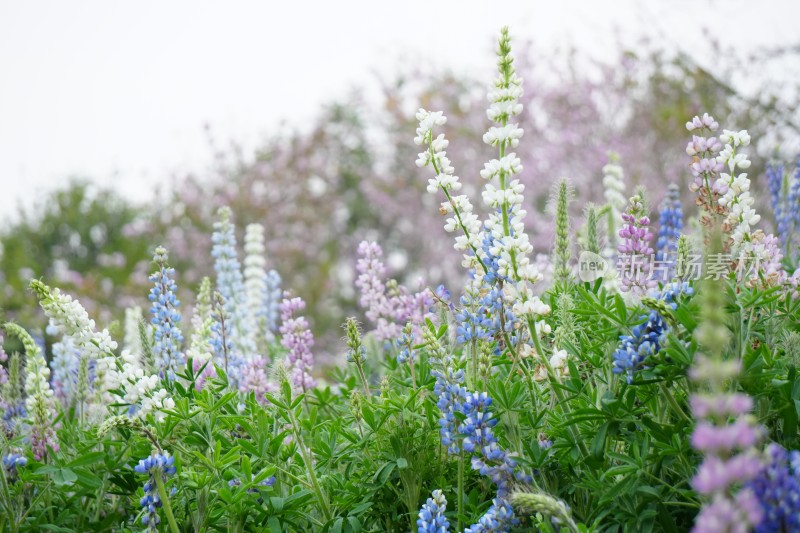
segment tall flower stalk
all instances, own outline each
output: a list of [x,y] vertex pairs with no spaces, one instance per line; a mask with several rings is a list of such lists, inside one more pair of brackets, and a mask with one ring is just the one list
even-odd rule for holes
[[32,422],[30,430],[30,442],[34,457],[38,461],[44,461],[50,451],[59,452],[59,443],[53,428],[53,423],[56,417],[53,392],[49,384],[50,369],[48,368],[41,350],[32,337],[21,327],[12,323],[6,323],[4,327],[7,332],[16,336],[22,341],[26,355],[25,399],[27,412]]
[[287,292],[281,304],[281,318],[282,324],[280,328],[281,338],[281,343],[288,352],[286,357],[287,369],[291,377],[292,386],[304,392],[316,387],[316,381],[311,374],[314,360],[311,348],[314,343],[314,338],[307,320],[304,316],[298,316],[299,312],[305,309],[306,303],[298,297],[291,298]]
[[154,327],[154,340],[153,351],[160,374],[174,380],[176,373],[182,369],[185,364],[185,357],[182,351],[183,335],[180,329],[181,315],[179,311],[180,302],[176,296],[177,286],[172,278],[175,272],[173,268],[169,267],[167,251],[162,247],[155,249],[154,260],[157,270],[149,278],[154,285],[151,289],[149,296],[152,305],[150,311],[152,316],[151,322]]
[[[255,352],[255,346],[250,344],[246,329],[247,301],[243,277],[236,247],[235,227],[231,219],[232,214],[229,207],[221,207],[218,212],[218,221],[214,223],[212,255],[215,261],[214,266],[217,275],[216,289],[224,299],[225,311],[229,321],[229,331],[232,348],[236,355],[230,354],[229,361],[239,365]],[[238,369],[231,368],[231,376],[237,376]]]
[[[32,280],[30,286],[39,299],[40,305],[53,326],[63,335],[70,336],[81,353],[81,360],[78,367],[77,400],[83,405],[85,400],[88,413],[93,422],[98,422],[105,418],[108,408],[113,402],[111,392],[118,384],[117,360],[114,354],[118,344],[112,340],[107,329],[95,332],[95,324],[81,304],[70,296],[62,293],[58,288],[53,289],[38,280]],[[89,372],[93,368],[94,377],[89,385]],[[82,416],[84,411],[81,406]]]
[[683,225],[683,214],[679,191],[677,185],[671,184],[669,188],[668,195],[662,203],[659,218],[659,227],[657,236],[655,260],[659,269],[663,272],[663,276],[658,276],[658,281],[665,282],[669,281],[673,276],[678,247],[678,243]]
[[[693,486],[706,500],[695,522],[694,533],[716,533],[745,531],[761,522],[763,511],[754,492],[749,486],[740,487],[755,478],[761,469],[761,459],[755,448],[763,436],[763,429],[749,412],[752,408],[752,400],[745,394],[731,390],[729,383],[734,382],[741,370],[741,361],[726,356],[730,335],[725,323],[725,289],[718,280],[709,279],[704,281],[699,291],[702,323],[695,331],[695,337],[705,353],[697,355],[689,376],[699,389],[690,399],[693,414],[699,421],[691,437],[692,446],[705,457],[692,482]],[[709,253],[717,253],[721,248],[721,235],[717,230],[713,235]]]

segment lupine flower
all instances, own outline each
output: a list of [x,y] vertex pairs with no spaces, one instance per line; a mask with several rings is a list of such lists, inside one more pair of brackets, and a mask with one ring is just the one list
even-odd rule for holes
[[788,231],[791,220],[791,216],[788,212],[787,207],[787,200],[789,184],[786,178],[785,169],[783,163],[775,161],[769,161],[766,167],[766,176],[770,197],[771,206],[773,210],[777,232],[779,237],[784,244],[787,245]]
[[120,388],[123,392],[123,401],[129,405],[128,414],[132,417],[137,417],[143,419],[152,414],[154,419],[159,423],[166,418],[165,410],[175,409],[175,403],[164,388],[159,388],[160,380],[156,374],[146,375],[142,368],[125,363],[123,367],[123,371],[120,375]]
[[262,405],[266,405],[267,401],[265,394],[268,392],[273,392],[276,388],[274,384],[269,381],[266,370],[268,363],[265,357],[257,356],[244,364],[241,375],[239,385],[239,391],[244,393],[253,392],[257,401]]
[[627,211],[621,215],[623,224],[619,232],[620,242],[618,246],[618,261],[623,270],[620,282],[620,290],[638,295],[644,294],[648,290],[656,286],[656,282],[652,277],[650,262],[653,250],[650,244],[653,236],[649,229],[650,220],[647,215],[643,200],[638,194],[630,198]]
[[600,240],[598,232],[598,210],[594,204],[588,204],[585,209],[585,218],[586,220],[584,233],[582,234],[580,243],[584,248],[586,250],[598,254],[600,253]]
[[571,275],[571,267],[568,265],[571,258],[571,247],[569,217],[569,212],[568,212],[570,196],[569,185],[566,179],[562,179],[558,184],[556,200],[556,229],[554,249],[554,263],[555,267],[554,274],[557,283],[566,283]]
[[141,366],[143,352],[142,339],[140,333],[140,324],[143,319],[143,313],[141,307],[137,306],[125,308],[124,333],[124,337],[122,347],[122,357],[124,361],[136,366]]
[[186,353],[187,358],[192,359],[193,372],[199,372],[203,368],[201,375],[197,376],[196,385],[198,390],[202,389],[206,379],[216,376],[216,370],[212,360],[214,353],[213,340],[214,336],[213,329],[215,322],[212,315],[211,294],[211,283],[209,278],[205,277],[202,281],[198,294],[198,299],[191,322],[193,330]]
[[281,341],[282,346],[288,350],[286,358],[287,366],[293,386],[304,391],[308,391],[316,386],[316,381],[310,374],[313,367],[313,356],[311,349],[315,341],[306,318],[296,314],[305,308],[305,302],[297,297],[291,299],[289,293],[285,293],[281,306],[281,319],[282,323],[279,330],[282,336]]
[[[442,443],[451,454],[458,454],[462,449],[472,454],[471,465],[473,469],[490,478],[497,486],[497,497],[493,500],[493,504],[479,522],[464,531],[504,531],[510,525],[515,523],[513,511],[507,500],[508,491],[513,480],[515,463],[499,446],[491,428],[497,423],[488,409],[491,404],[491,400],[486,393],[469,393],[463,385],[464,375],[462,370],[455,368],[453,358],[441,344],[433,332],[426,328],[423,332],[423,339],[429,350],[432,373],[436,379],[434,391],[438,398],[437,404],[441,414],[439,423]],[[464,415],[463,422],[459,423],[455,414]],[[464,435],[463,441],[458,439],[459,433]]]
[[[0,391],[2,390],[2,386],[6,384],[8,380],[8,376],[7,371],[4,366],[0,364]],[[3,347],[4,339],[0,333],[0,363],[3,363],[7,362],[8,356]],[[0,407],[2,402],[2,396],[0,396]]]
[[464,372],[456,367],[452,356],[444,347],[433,331],[428,328],[422,328],[422,340],[428,350],[431,367],[431,374],[436,378],[434,393],[438,399],[437,404],[441,413],[439,422],[442,445],[448,448],[449,452],[453,454],[459,453],[460,443],[456,438],[458,426],[455,413],[459,412],[467,393],[462,384],[464,380]]
[[433,491],[432,496],[428,499],[421,509],[418,516],[417,525],[419,533],[449,533],[449,522],[445,516],[447,501],[442,491],[438,489]]
[[692,121],[686,123],[687,131],[696,132],[687,146],[686,153],[693,159],[690,167],[693,177],[693,182],[689,185],[690,190],[698,192],[699,198],[698,202],[703,208],[705,213],[701,218],[702,223],[707,226],[711,225],[712,217],[719,215],[724,215],[727,211],[725,207],[719,204],[719,197],[726,192],[724,183],[717,181],[720,174],[724,169],[724,165],[716,159],[722,148],[722,144],[716,137],[708,136],[718,129],[719,125],[714,119],[706,113],[703,117],[695,116]]
[[571,531],[579,531],[571,516],[571,512],[569,506],[562,501],[542,492],[530,492],[516,491],[511,497],[514,507],[520,509],[529,514],[535,514],[539,513],[550,518],[552,524],[557,527],[565,525]]
[[[219,220],[214,225],[212,256],[215,260],[214,268],[217,274],[217,289],[224,299],[225,311],[230,323],[228,329],[233,347],[236,352],[241,352],[242,357],[247,358],[255,353],[255,346],[250,346],[246,326],[247,301],[242,274],[236,248],[235,228],[231,220],[231,210],[227,207],[221,207],[218,212]],[[238,361],[239,357],[233,357],[229,355],[229,359]]]
[[768,533],[780,531],[800,531],[800,452],[796,451],[788,452],[778,444],[773,443],[768,446],[766,453],[768,460],[756,477],[749,482],[748,486],[755,494],[763,510],[764,516],[762,522],[755,527],[756,533]]
[[525,231],[524,220],[527,213],[522,207],[524,186],[518,179],[511,179],[522,171],[521,161],[514,152],[508,153],[508,149],[517,147],[524,132],[518,124],[510,121],[521,113],[523,107],[519,100],[523,93],[521,78],[517,76],[512,55],[508,28],[503,28],[498,42],[497,57],[498,75],[487,95],[490,104],[486,115],[497,125],[489,128],[483,139],[485,143],[498,148],[499,158],[490,160],[479,174],[487,181],[482,194],[484,204],[492,210],[484,224],[485,229],[490,231],[495,240],[493,253],[500,258],[498,263],[500,275],[511,277],[515,283],[522,282],[517,288],[521,302],[527,301],[528,295],[525,284],[538,282],[543,278],[529,258],[533,248]]
[[496,301],[490,300],[488,294],[480,295],[485,286],[476,280],[466,284],[464,296],[463,294],[460,299],[461,306],[456,314],[456,341],[465,344],[474,341],[483,340],[487,341],[492,339],[498,330],[497,326],[490,313],[496,310]]
[[49,385],[50,369],[48,368],[41,350],[30,335],[23,329],[15,324],[7,323],[5,327],[6,331],[13,334],[22,340],[26,355],[26,368],[25,387],[26,399],[25,403],[26,409],[31,419],[30,440],[34,458],[38,461],[43,461],[50,450],[57,452],[59,448],[58,440],[53,429],[53,422],[57,415],[55,409],[53,398],[53,392]]
[[[761,460],[754,447],[763,435],[763,430],[748,412],[753,404],[743,394],[729,390],[728,383],[739,374],[741,363],[737,360],[724,359],[723,354],[730,334],[725,325],[725,293],[715,280],[705,280],[700,295],[702,299],[701,314],[703,321],[695,330],[696,339],[709,355],[698,354],[689,375],[697,385],[706,385],[708,391],[695,393],[690,400],[695,416],[699,421],[692,436],[692,446],[706,456],[691,484],[707,500],[695,521],[694,533],[708,533],[724,531],[748,531],[762,520],[763,512],[755,492],[750,487],[735,489],[754,479],[762,469]],[[712,237],[709,253],[717,253],[721,248],[721,235],[717,231]]]
[[447,217],[444,229],[448,232],[459,230],[459,234],[455,239],[454,249],[464,252],[462,263],[465,268],[476,268],[481,264],[477,250],[480,245],[479,236],[481,225],[477,215],[473,211],[473,206],[467,195],[453,195],[452,193],[460,190],[462,186],[445,151],[449,143],[443,134],[433,137],[433,127],[446,124],[446,117],[440,112],[431,112],[420,108],[415,117],[419,122],[414,141],[416,145],[426,145],[426,151],[419,153],[416,162],[418,167],[432,166],[436,177],[428,180],[427,192],[434,194],[441,190],[448,200],[441,204],[440,212]]
[[262,305],[259,316],[265,325],[265,337],[268,342],[274,342],[274,333],[277,332],[278,324],[280,302],[282,297],[281,283],[282,281],[278,272],[274,270],[270,270],[265,276],[264,287],[264,292],[262,296]]
[[20,454],[16,453],[8,453],[2,457],[2,466],[5,471],[5,474],[8,481],[13,483],[17,478],[18,474],[17,469],[27,465],[27,458]]
[[162,247],[155,249],[154,262],[159,269],[150,276],[149,280],[154,283],[149,295],[149,299],[152,303],[150,311],[152,315],[151,322],[155,328],[153,350],[160,374],[173,379],[177,371],[181,370],[185,363],[185,358],[181,348],[183,341],[183,335],[179,327],[181,316],[178,310],[180,303],[175,294],[177,289],[175,282],[172,278],[174,274],[174,268],[168,267],[167,251]]
[[[785,249],[787,253],[795,246],[795,242],[792,238],[797,230],[800,226],[800,155],[798,155],[794,174],[789,183],[786,201],[787,206],[785,216],[788,220],[786,231],[782,240]],[[794,255],[789,259],[796,260]]]
[[683,225],[683,215],[678,186],[671,184],[669,190],[667,198],[663,201],[659,216],[659,226],[656,244],[656,250],[655,261],[665,267],[664,278],[659,281],[667,282],[672,278],[678,247],[678,243]]
[[245,332],[248,337],[248,344],[254,348],[254,354],[256,347],[264,345],[266,325],[263,314],[263,300],[266,287],[266,276],[267,278],[264,237],[264,227],[260,224],[250,224],[246,227],[244,243],[245,254],[243,275],[244,279],[245,303]]
[[[77,399],[81,404],[88,398],[89,414],[93,420],[98,421],[105,418],[108,406],[114,402],[110,391],[114,389],[118,382],[114,352],[118,344],[112,340],[107,329],[95,332],[95,322],[89,318],[88,314],[81,304],[70,296],[62,293],[58,288],[52,289],[40,281],[32,280],[30,284],[31,289],[37,294],[42,308],[54,327],[63,335],[71,337],[80,351],[82,360],[78,365]],[[88,372],[91,367],[94,372],[94,378],[89,385]]]
[[55,398],[59,400],[65,408],[72,404],[77,378],[79,361],[81,356],[79,351],[76,347],[73,339],[68,336],[64,336],[60,342],[54,342],[51,348],[52,352],[52,358],[50,364],[52,372],[51,375],[51,383],[54,393]]
[[[667,323],[660,313],[652,309],[646,317],[646,321],[634,327],[629,335],[622,335],[620,339],[621,343],[613,355],[613,372],[619,374],[626,373],[628,382],[632,382],[634,373],[646,366],[649,357],[659,352],[665,341],[669,328]],[[685,282],[668,284],[662,291],[653,293],[653,297],[665,303],[673,309],[677,308],[676,298],[681,294],[692,295],[694,290]]]
[[[253,486],[247,489],[247,493],[259,495],[258,500],[256,500],[260,503],[264,502],[261,496],[261,492],[262,488],[271,487],[276,483],[276,476],[270,476]],[[239,487],[242,483],[240,478],[232,478],[228,483],[229,488]],[[251,474],[251,481],[255,478],[255,474]]]
[[217,362],[225,371],[232,386],[237,389],[245,361],[236,349],[233,343],[233,334],[230,316],[228,315],[223,296],[218,292],[214,292],[211,315],[213,320],[211,331],[212,335],[210,340]]
[[[707,213],[701,219],[706,226],[712,226],[712,217],[720,216],[722,221],[722,231],[731,236],[723,248],[731,252],[736,263],[737,280],[752,286],[760,286],[764,282],[767,286],[778,285],[787,277],[780,265],[780,246],[776,244],[777,239],[754,228],[761,218],[753,207],[754,199],[750,193],[750,181],[746,173],[737,174],[736,170],[749,168],[751,163],[742,149],[749,145],[751,138],[746,130],[738,131],[723,130],[718,140],[695,135],[687,147],[687,154],[693,157],[691,169],[696,181],[689,187],[700,194],[698,202]],[[704,114],[702,118],[696,117],[686,125],[689,131],[712,132],[720,126],[710,115]]]
[[618,240],[617,228],[620,217],[627,204],[625,191],[624,174],[623,168],[619,164],[619,156],[613,152],[608,153],[608,163],[602,168],[603,176],[604,196],[608,206],[607,223],[607,247],[604,251],[604,256],[608,259],[612,259],[616,254],[616,247]]
[[410,293],[405,287],[389,282],[384,282],[385,267],[381,259],[383,252],[377,243],[364,241],[359,244],[356,268],[358,275],[355,284],[360,293],[359,303],[366,311],[367,318],[376,325],[375,335],[378,340],[383,341],[399,337],[403,326],[410,321],[417,329],[428,318],[432,317],[431,310],[433,299],[429,289],[424,289],[417,293]]
[[140,460],[138,464],[134,467],[134,471],[140,474],[148,474],[148,480],[143,484],[144,495],[139,504],[147,511],[142,517],[142,524],[146,526],[151,531],[157,531],[160,520],[157,510],[163,506],[157,485],[157,476],[159,476],[162,483],[166,482],[167,478],[174,475],[176,471],[174,464],[174,457],[170,456],[168,452],[156,453],[145,459]]
[[397,357],[397,362],[401,364],[407,363],[413,366],[416,361],[416,354],[414,348],[413,349],[414,344],[413,329],[411,323],[409,323],[402,329],[402,335],[396,340],[396,345],[400,350]]

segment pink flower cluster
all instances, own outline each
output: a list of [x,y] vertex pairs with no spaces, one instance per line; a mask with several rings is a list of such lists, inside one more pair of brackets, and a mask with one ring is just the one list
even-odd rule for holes
[[314,360],[311,348],[314,343],[314,337],[310,329],[309,324],[304,316],[296,316],[297,313],[305,309],[306,305],[302,299],[297,297],[291,298],[290,293],[286,292],[280,306],[281,319],[282,323],[279,329],[281,336],[281,345],[288,350],[286,360],[287,366],[293,385],[304,392],[316,386],[316,381],[311,374]]
[[411,293],[404,287],[393,282],[385,283],[386,270],[381,258],[383,254],[381,247],[377,243],[364,241],[358,245],[358,258],[356,268],[358,275],[355,284],[360,292],[359,304],[366,310],[366,317],[377,326],[373,332],[378,340],[383,341],[400,337],[404,325],[409,322],[416,326],[420,326],[429,315],[434,302],[431,292],[426,288],[416,293]]

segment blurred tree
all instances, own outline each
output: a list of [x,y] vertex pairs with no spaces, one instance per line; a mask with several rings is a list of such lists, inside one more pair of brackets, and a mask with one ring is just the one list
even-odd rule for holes
[[28,323],[33,318],[28,314],[37,311],[36,299],[26,289],[31,278],[43,278],[77,295],[93,317],[106,321],[119,317],[120,306],[125,304],[126,298],[142,290],[142,280],[132,279],[133,265],[149,255],[149,236],[130,237],[124,230],[141,215],[141,209],[130,205],[113,191],[97,189],[82,181],[74,181],[66,187],[50,194],[31,209],[21,212],[18,220],[0,233],[1,248],[0,253],[0,306],[6,317]]

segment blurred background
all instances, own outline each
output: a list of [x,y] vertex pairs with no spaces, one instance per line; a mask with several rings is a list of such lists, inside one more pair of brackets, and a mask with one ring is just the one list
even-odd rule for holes
[[754,138],[752,174],[756,196],[767,206],[763,167],[770,157],[793,161],[799,149],[800,1],[533,1],[521,2],[409,1],[392,4],[373,2],[98,2],[0,2],[0,310],[30,327],[45,326],[26,284],[35,276],[77,295],[93,317],[105,323],[121,319],[125,305],[145,305],[153,248],[167,246],[186,305],[202,276],[212,274],[210,233],[218,206],[231,205],[241,238],[245,224],[258,221],[267,227],[268,267],[278,269],[286,287],[306,299],[321,353],[339,353],[339,326],[347,315],[359,315],[353,286],[356,245],[365,238],[382,244],[392,276],[412,287],[459,281],[464,275],[438,211],[438,199],[424,192],[428,175],[415,166],[414,113],[419,106],[446,112],[450,159],[474,199],[482,186],[478,172],[494,152],[480,140],[488,125],[485,93],[494,74],[494,42],[502,25],[510,26],[519,73],[525,81],[524,137],[518,151],[524,166],[529,230],[538,254],[549,253],[553,233],[546,207],[551,185],[565,175],[575,186],[573,227],[580,226],[586,202],[602,202],[602,168],[611,150],[619,154],[629,187],[645,185],[656,207],[670,182],[678,183],[689,201],[685,121],[706,110],[728,129],[748,129]]

